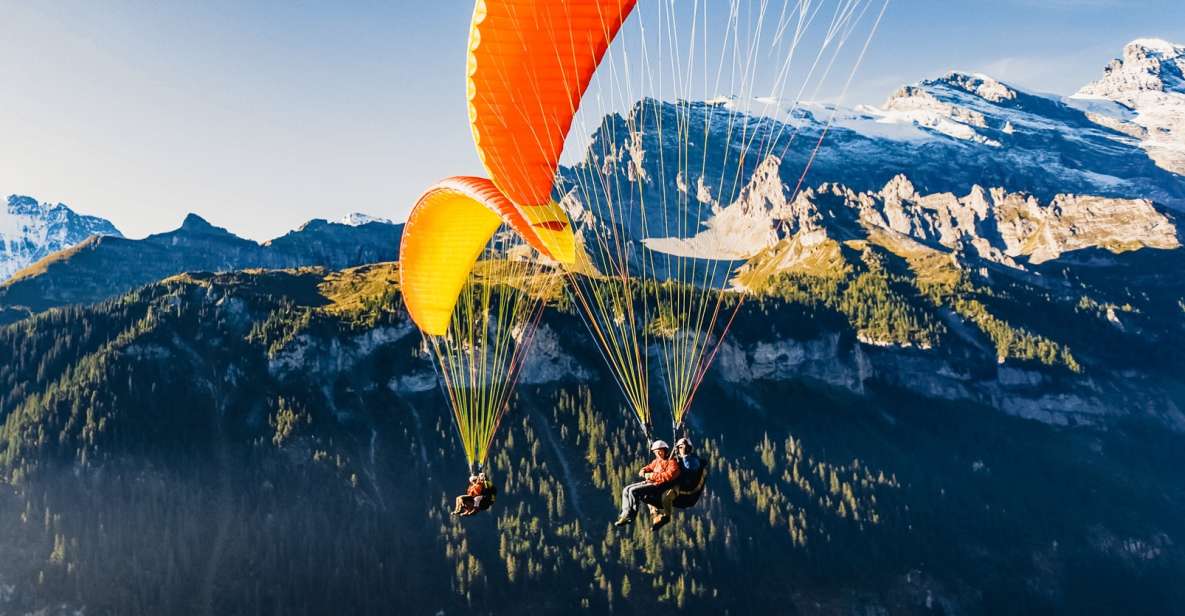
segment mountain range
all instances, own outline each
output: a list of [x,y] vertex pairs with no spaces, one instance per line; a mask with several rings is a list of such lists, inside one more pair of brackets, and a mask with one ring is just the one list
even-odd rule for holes
[[236,236],[225,229],[214,226],[195,214],[189,214],[178,229],[135,241],[112,235],[92,235],[68,249],[50,255],[17,272],[0,286],[0,314],[0,322],[57,306],[91,303],[119,295],[138,286],[184,272],[203,271],[217,272],[256,268],[276,269],[321,266],[336,269],[396,259],[403,226],[355,214],[338,224],[316,219],[287,234],[262,244]]
[[[660,251],[735,259],[749,258],[806,224],[809,231],[867,223],[890,229],[932,246],[963,250],[992,262],[1015,266],[1033,256],[1039,262],[1070,247],[1119,246],[1126,241],[1163,248],[1176,246],[1174,225],[1162,210],[1185,210],[1185,177],[1178,154],[1185,151],[1184,47],[1156,39],[1136,39],[1105,69],[1104,75],[1068,98],[1028,92],[983,75],[955,72],[898,89],[882,105],[841,108],[806,103],[780,108],[779,101],[641,102],[627,115],[608,115],[594,135],[587,159],[562,171],[561,192],[574,219],[590,224],[601,195],[581,194],[580,178],[605,173],[605,183],[627,186],[646,207],[626,208],[634,218],[622,223],[634,240]],[[0,273],[14,277],[0,288],[0,309],[10,318],[58,305],[101,300],[138,285],[183,271],[314,265],[340,267],[393,258],[396,250],[374,236],[351,255],[352,232],[318,220],[259,249],[223,236],[201,252],[174,253],[163,259],[139,255],[145,265],[139,272],[101,264],[89,255],[110,254],[115,262],[130,263],[117,229],[101,219],[77,216],[62,204],[50,208],[26,197],[11,197],[0,233]],[[782,203],[806,186],[800,198],[810,202],[824,183],[866,196],[894,190],[894,182],[903,190],[872,218],[865,207],[855,216],[827,217],[789,222]],[[702,135],[704,150],[718,152],[698,170],[669,179],[663,174],[663,126],[687,126],[689,135]],[[202,221],[130,245],[145,250],[182,239],[188,230],[211,240]],[[663,220],[663,203],[685,203],[682,220],[666,229],[644,228],[643,220]],[[84,263],[93,264],[77,281],[91,285],[53,282],[59,271],[83,271]],[[354,213],[340,223],[361,228],[388,221]],[[744,112],[758,108],[790,117],[786,122]],[[749,186],[729,185],[726,177],[750,177]],[[66,270],[52,264],[62,258],[79,264]],[[33,263],[67,247],[75,249],[29,267]],[[90,235],[104,236],[78,247]],[[121,272],[105,279],[104,271]]]

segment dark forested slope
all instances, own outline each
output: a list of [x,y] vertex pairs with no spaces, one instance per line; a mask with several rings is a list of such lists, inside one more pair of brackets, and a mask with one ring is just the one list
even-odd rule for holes
[[[459,523],[447,516],[447,505],[464,484],[464,462],[419,337],[400,309],[396,265],[380,265],[334,273],[312,270],[176,277],[93,307],[54,310],[0,329],[0,459],[5,479],[0,500],[0,612],[85,608],[88,614],[225,613],[229,614],[454,613],[471,606],[481,613],[641,613],[665,607],[696,613],[888,611],[892,613],[1171,612],[1183,603],[1185,491],[1180,485],[1181,439],[1159,410],[1115,412],[1071,428],[1015,417],[977,401],[903,386],[893,375],[950,366],[1000,381],[995,350],[975,334],[952,335],[949,316],[890,262],[844,252],[852,271],[824,292],[803,299],[793,289],[825,282],[792,276],[771,285],[779,291],[742,305],[731,344],[697,400],[692,432],[712,461],[709,496],[662,531],[611,528],[619,488],[634,475],[645,448],[575,316],[559,304],[548,311],[491,466],[503,492],[493,513]],[[1009,370],[1045,379],[1070,395],[1117,386],[1090,340],[1042,328],[1069,353],[1004,360]],[[1013,303],[1025,300],[1015,291],[982,303],[1014,328],[1035,327]],[[861,331],[932,341],[928,348],[860,343]],[[855,354],[863,372],[854,386],[842,364]],[[788,353],[766,373],[762,349]],[[1171,390],[1164,373],[1149,369],[1142,377]]]

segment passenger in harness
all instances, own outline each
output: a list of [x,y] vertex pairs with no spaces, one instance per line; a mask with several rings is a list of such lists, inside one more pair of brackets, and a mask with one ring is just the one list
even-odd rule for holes
[[655,458],[638,472],[643,480],[626,486],[622,493],[622,508],[619,518],[614,522],[614,526],[625,526],[632,523],[641,505],[657,502],[660,496],[667,486],[672,484],[679,475],[680,467],[670,454],[670,447],[665,441],[657,440],[650,445]]
[[703,491],[707,473],[706,463],[695,452],[690,440],[684,437],[676,441],[675,447],[676,451],[675,456],[680,465],[680,472],[674,486],[664,492],[661,497],[661,510],[652,506],[652,528],[658,529],[670,522],[674,506],[683,509],[693,506],[699,499]]

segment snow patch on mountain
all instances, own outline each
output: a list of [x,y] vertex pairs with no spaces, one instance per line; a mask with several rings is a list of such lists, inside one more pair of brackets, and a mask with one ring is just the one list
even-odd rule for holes
[[0,281],[6,280],[18,271],[54,252],[72,247],[93,235],[123,236],[109,221],[96,217],[79,215],[63,204],[50,205],[27,196],[11,195],[0,210]]
[[979,129],[989,128],[986,114],[970,105],[960,105],[959,97],[952,100],[941,98],[931,90],[952,86],[957,89],[964,90],[991,102],[1015,99],[1016,93],[999,83],[992,80],[958,73],[949,73],[945,79],[927,81],[920,85],[905,86],[892,95],[878,111],[887,123],[910,123],[961,140],[974,142],[996,148],[1002,147],[1002,143]]
[[350,226],[360,226],[371,223],[394,224],[390,219],[372,216],[365,214],[356,212],[348,214],[337,222]]
[[852,131],[869,137],[894,141],[924,141],[934,139],[934,135],[924,129],[907,114],[903,113],[888,111],[879,107],[868,105],[860,105],[852,109],[811,103],[802,105],[803,108],[813,113],[818,117],[830,120],[833,127]]
[[1007,106],[1015,104],[1022,93],[1028,96],[1042,96],[1024,92],[983,74],[951,71],[943,77],[901,87],[880,106],[862,105],[850,108],[818,103],[801,103],[795,107],[803,111],[791,115],[807,114],[812,119],[830,123],[833,127],[855,131],[865,136],[898,141],[921,141],[942,136],[996,148],[1005,147],[997,132],[1008,136],[1016,131],[1018,124],[1036,128],[1050,128],[1054,123],[1031,117]]
[[[1158,39],[1137,39],[1125,46],[1122,58],[1112,60],[1105,68],[1103,77],[1083,87],[1068,100],[1069,104],[1084,105],[1099,123],[1127,132],[1140,139],[1142,147],[1159,166],[1174,173],[1185,174],[1185,46]],[[1096,101],[1106,101],[1111,105],[1099,105]]]

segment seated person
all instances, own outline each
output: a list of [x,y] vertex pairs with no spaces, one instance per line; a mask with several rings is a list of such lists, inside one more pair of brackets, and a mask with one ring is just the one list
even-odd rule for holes
[[678,477],[680,470],[679,464],[670,454],[670,446],[664,441],[658,440],[653,442],[651,450],[655,455],[655,459],[641,469],[639,474],[644,480],[626,486],[622,493],[622,508],[620,516],[615,522],[616,527],[630,524],[634,519],[641,503],[658,499],[669,483]]

